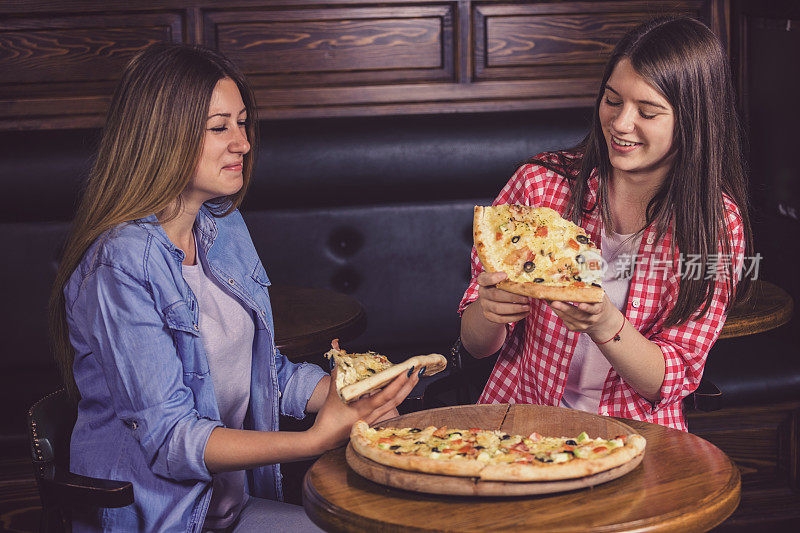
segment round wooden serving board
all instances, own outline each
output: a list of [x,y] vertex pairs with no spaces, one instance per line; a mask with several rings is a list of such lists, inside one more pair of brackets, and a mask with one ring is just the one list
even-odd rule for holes
[[[506,482],[484,481],[474,477],[460,477],[409,471],[380,464],[360,455],[348,444],[345,455],[348,465],[357,473],[373,482],[401,489],[432,494],[467,496],[517,496],[556,493],[584,488],[616,479],[636,468],[642,460],[644,453],[624,465],[593,475],[575,479],[533,482]],[[385,427],[425,427],[429,425],[447,425],[454,428],[476,427],[493,430],[501,429],[507,433],[528,435],[534,431],[547,436],[576,436],[584,431],[592,438],[612,438],[618,435],[636,433],[631,427],[619,421],[579,411],[545,406],[530,406],[532,418],[505,417],[498,426],[497,421],[466,420],[460,425],[437,420],[442,414],[453,415],[450,408],[428,411],[430,422],[419,424],[418,413],[404,416],[380,424]]]

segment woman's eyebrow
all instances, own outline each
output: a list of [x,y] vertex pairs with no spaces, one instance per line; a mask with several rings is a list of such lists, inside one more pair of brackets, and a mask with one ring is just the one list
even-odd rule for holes
[[[216,113],[211,115],[210,116],[209,114],[208,119],[214,118],[212,117],[220,116],[228,118],[232,115],[229,113]],[[248,109],[244,108],[238,113],[240,115],[246,112],[247,110]]]
[[[639,100],[636,102],[656,107],[657,107],[666,111],[669,109],[658,103],[647,100]],[[619,92],[612,88],[610,85],[606,84],[605,88],[609,90],[618,96],[620,96]]]

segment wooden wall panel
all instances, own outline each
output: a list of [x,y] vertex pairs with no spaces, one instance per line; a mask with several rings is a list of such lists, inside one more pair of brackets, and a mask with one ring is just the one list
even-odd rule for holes
[[[94,123],[101,118],[117,80],[125,65],[136,52],[151,43],[165,40],[182,41],[183,25],[180,13],[119,13],[112,15],[93,15],[46,17],[26,17],[0,20],[0,125],[11,122],[22,128],[38,127],[52,118],[71,127]],[[67,115],[73,115],[76,121],[65,120]]]
[[254,88],[261,118],[289,118],[514,110],[593,105],[604,62],[616,41],[629,27],[662,13],[686,13],[704,20],[727,43],[730,0],[629,0],[565,1],[543,0],[250,0],[167,0],[157,3],[130,3],[123,0],[106,0],[102,4],[86,0],[31,0],[24,8],[15,0],[0,0],[0,129],[93,127],[101,125],[108,101],[126,60],[137,50],[157,40],[199,42],[222,51],[243,69]]
[[218,48],[241,67],[256,87],[306,86],[322,87],[328,84],[410,83],[424,81],[452,81],[454,76],[453,6],[437,5],[396,8],[362,8],[254,11],[246,12],[217,11],[205,13],[205,43]]
[[473,9],[474,45],[474,80],[574,77],[590,77],[599,79],[604,65],[617,41],[629,30],[641,23],[661,14],[685,14],[697,17],[702,15],[703,2],[628,2],[580,2],[476,5]]

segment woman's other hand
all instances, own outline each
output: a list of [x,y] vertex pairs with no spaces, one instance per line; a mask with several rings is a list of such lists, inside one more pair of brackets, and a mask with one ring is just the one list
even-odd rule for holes
[[331,377],[327,396],[325,402],[317,415],[315,423],[308,431],[310,437],[316,441],[320,453],[336,447],[346,442],[349,437],[352,426],[357,420],[362,419],[369,424],[397,416],[397,407],[407,396],[418,382],[420,369],[413,367],[410,373],[404,373],[397,377],[384,388],[371,395],[363,397],[348,404],[344,403],[337,394],[335,382],[335,370]]
[[491,322],[499,324],[506,324],[516,322],[525,318],[530,312],[530,302],[528,297],[512,293],[496,287],[497,283],[507,279],[507,274],[503,272],[488,273],[483,271],[477,278],[479,297],[477,301],[484,318]]

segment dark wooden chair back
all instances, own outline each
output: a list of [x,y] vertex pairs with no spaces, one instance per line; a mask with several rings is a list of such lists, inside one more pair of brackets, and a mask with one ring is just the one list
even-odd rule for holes
[[132,483],[128,482],[93,478],[74,474],[69,471],[70,439],[77,415],[77,403],[62,389],[47,396],[33,405],[28,412],[28,426],[33,464],[43,509],[40,530],[49,532],[71,531],[72,512],[79,509],[89,509],[93,507],[122,507],[132,504],[134,500]]

